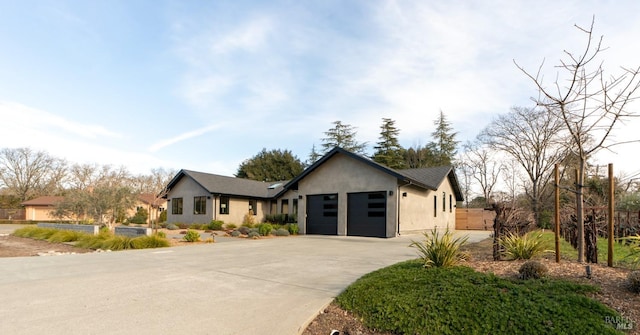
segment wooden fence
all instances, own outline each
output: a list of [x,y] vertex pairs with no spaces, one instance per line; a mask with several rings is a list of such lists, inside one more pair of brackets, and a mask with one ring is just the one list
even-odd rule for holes
[[493,221],[495,217],[495,212],[491,210],[485,210],[482,208],[456,208],[456,230],[493,230]]
[[0,209],[0,220],[25,220],[26,218],[26,214],[25,209]]

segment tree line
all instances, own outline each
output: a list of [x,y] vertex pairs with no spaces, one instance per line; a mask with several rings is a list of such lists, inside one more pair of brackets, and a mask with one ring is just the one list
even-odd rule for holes
[[166,186],[176,172],[160,168],[151,170],[149,174],[133,174],[124,167],[116,168],[110,165],[88,164],[70,164],[63,159],[55,157],[44,151],[37,151],[30,148],[5,148],[0,150],[0,208],[19,208],[22,202],[41,196],[61,196],[65,199],[58,204],[53,212],[54,216],[89,220],[109,224],[123,221],[128,210],[134,206],[140,194],[152,194],[158,204]]

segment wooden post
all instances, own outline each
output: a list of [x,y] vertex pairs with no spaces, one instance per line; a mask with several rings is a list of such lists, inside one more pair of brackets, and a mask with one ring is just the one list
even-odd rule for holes
[[609,267],[613,267],[614,243],[614,189],[613,163],[608,165],[609,183],[609,192],[608,215],[608,258],[607,263]]
[[554,171],[555,175],[555,235],[555,245],[556,263],[560,263],[560,197],[559,174],[559,164],[556,163]]

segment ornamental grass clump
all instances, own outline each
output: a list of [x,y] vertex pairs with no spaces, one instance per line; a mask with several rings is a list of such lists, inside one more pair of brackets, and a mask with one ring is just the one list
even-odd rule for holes
[[546,276],[548,272],[548,268],[543,264],[535,260],[531,260],[526,262],[519,268],[520,278],[525,280],[530,279],[540,279]]
[[640,271],[637,270],[630,273],[629,274],[627,280],[628,278],[628,287],[630,291],[636,293],[640,293]]
[[424,267],[428,268],[433,267],[449,267],[457,265],[458,263],[467,259],[469,255],[459,249],[468,241],[468,236],[463,236],[454,238],[453,234],[448,228],[441,236],[435,228],[430,233],[424,232],[425,241],[413,241],[410,246],[418,249],[418,254],[422,260]]
[[500,243],[503,248],[503,256],[508,259],[512,260],[525,259],[530,259],[539,256],[548,251],[546,243],[541,232],[530,232],[521,236],[511,233],[499,239]]

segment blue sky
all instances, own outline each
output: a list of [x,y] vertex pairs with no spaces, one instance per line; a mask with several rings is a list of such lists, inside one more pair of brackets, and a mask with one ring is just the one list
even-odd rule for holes
[[[0,1],[0,147],[31,147],[74,162],[122,165],[139,174],[154,168],[190,169],[226,175],[233,175],[240,163],[263,149],[288,149],[305,161],[313,144],[318,145],[333,121],[339,120],[357,127],[359,140],[375,144],[383,116],[396,120],[402,146],[428,143],[438,111],[444,111],[462,141],[471,140],[495,115],[507,112],[512,105],[531,106],[530,96],[537,95],[533,85],[513,64],[513,59],[534,72],[544,58],[551,78],[564,49],[579,51],[584,41],[572,24],[588,25],[595,13],[597,35],[605,35],[606,69],[617,73],[618,65],[639,66],[640,2],[634,1],[469,1],[133,1],[99,1]],[[638,171],[633,159],[640,144],[631,144],[596,158],[599,163],[616,163],[617,170]],[[636,120],[618,131],[617,139],[630,140],[640,125]]]

